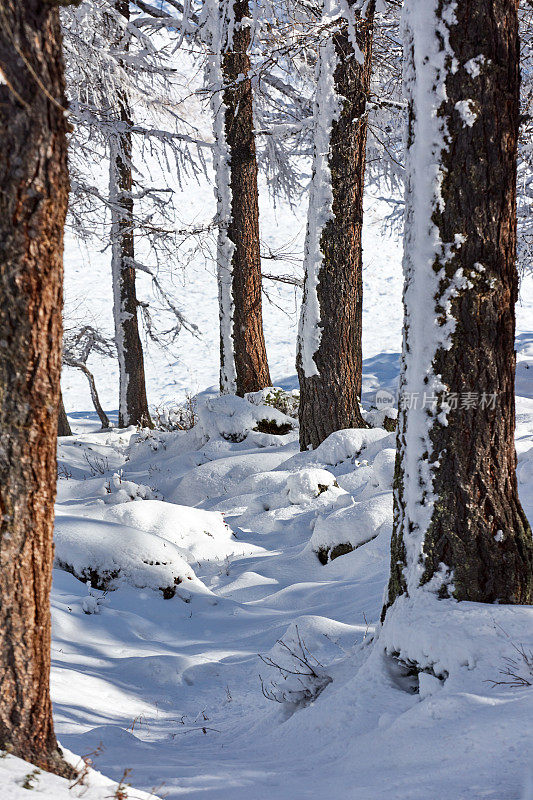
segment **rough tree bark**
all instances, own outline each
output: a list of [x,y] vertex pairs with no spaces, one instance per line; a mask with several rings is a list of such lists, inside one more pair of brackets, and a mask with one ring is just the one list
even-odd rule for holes
[[[422,585],[441,596],[481,602],[526,603],[533,602],[533,545],[530,527],[518,499],[514,437],[515,305],[517,298],[516,239],[516,171],[519,110],[519,51],[516,0],[474,0],[457,4],[451,0],[406,0],[409,115],[407,217],[405,256],[405,321],[401,392],[410,395],[400,413],[395,488],[395,513],[388,605],[404,592],[411,595]],[[438,126],[432,158],[427,156],[429,121]],[[433,395],[425,409],[411,401],[415,393]],[[427,87],[433,85],[433,113],[426,104]],[[429,186],[433,186],[433,201],[427,202]]]
[[62,395],[62,393],[60,393],[57,436],[72,436],[72,432],[70,426],[65,410]]
[[52,534],[56,478],[56,443],[60,392],[63,229],[68,195],[65,104],[58,2],[38,0],[0,0],[0,431],[0,746],[44,769],[68,776],[73,771],[62,759],[54,734],[49,688],[50,656],[50,616],[49,599],[53,554]]
[[[114,100],[118,109],[118,117],[123,127],[122,131],[111,139],[110,151],[110,200],[112,204],[111,238],[112,250],[112,272],[114,300],[115,338],[118,352],[120,388],[119,401],[119,426],[139,425],[151,426],[146,389],[143,351],[138,327],[138,303],[136,293],[136,272],[134,264],[134,244],[132,156],[131,116],[127,92],[123,89]],[[115,0],[114,8],[127,21],[130,17],[129,0]],[[111,34],[119,40],[123,37],[110,20]],[[122,45],[127,49],[127,41]]]
[[[227,235],[233,246],[231,270],[233,305],[232,347],[235,370],[236,392],[239,396],[271,385],[263,328],[262,313],[261,271],[259,224],[258,172],[254,131],[252,87],[250,77],[251,62],[249,52],[251,38],[249,27],[241,23],[250,17],[249,0],[235,0],[233,7],[235,25],[232,43],[223,56],[222,67],[225,89],[223,96],[225,111],[225,131],[230,166],[231,211]],[[221,359],[228,358],[221,345]]]
[[[334,68],[333,81],[338,104],[334,119],[330,121],[329,141],[316,143],[306,247],[306,272],[298,348],[297,364],[300,386],[300,449],[315,448],[333,432],[345,428],[366,427],[360,409],[362,370],[362,228],[367,129],[366,105],[370,85],[373,29],[374,3],[368,3],[362,17],[357,0],[349,0],[349,6],[359,52],[355,52],[350,27],[346,19],[334,35],[330,57],[321,55],[320,70]],[[320,88],[326,76],[320,76],[315,113],[319,130],[330,111],[331,93],[327,86],[323,97]],[[317,196],[325,179],[329,184],[331,211],[323,225],[317,224],[316,214],[323,213],[324,199]],[[324,152],[328,153],[326,166]],[[314,191],[313,182],[319,186]]]

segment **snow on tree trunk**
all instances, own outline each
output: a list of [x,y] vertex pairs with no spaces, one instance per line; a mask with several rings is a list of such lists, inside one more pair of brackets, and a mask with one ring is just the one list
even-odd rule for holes
[[207,72],[214,126],[215,147],[214,162],[216,177],[217,214],[219,228],[217,255],[219,298],[221,367],[220,376],[221,392],[241,395],[264,388],[271,383],[268,366],[262,319],[261,268],[259,231],[258,172],[253,124],[253,104],[251,80],[249,10],[249,0],[233,0],[220,3],[208,0],[206,23],[209,50]]
[[315,141],[305,253],[305,280],[298,340],[297,366],[300,383],[300,443],[302,450],[317,446],[334,431],[345,428],[366,426],[360,411],[362,364],[362,246],[363,198],[367,129],[366,103],[370,85],[374,2],[325,0],[323,7],[323,22],[328,25],[340,17],[337,30],[327,37],[320,47],[315,112]]
[[516,0],[474,0],[467,4],[444,0],[407,0],[404,10],[405,73],[409,112],[407,167],[404,306],[405,314],[396,477],[394,529],[388,605],[404,592],[411,595],[422,586],[440,596],[484,602],[527,603],[533,601],[532,534],[518,498],[514,442],[515,304],[517,298],[516,243],[516,170],[519,100],[517,9]]
[[[134,229],[132,187],[132,137],[128,129],[131,125],[129,103],[126,91],[119,91],[115,99],[121,128],[110,140],[110,165],[109,198],[111,206],[111,248],[115,335],[119,366],[119,426],[139,425],[150,426],[151,422],[147,402],[143,353],[138,324],[138,304],[136,294],[136,276],[134,263]],[[115,8],[125,19],[129,20],[129,2],[125,0],[116,0]],[[110,35],[118,37],[122,34],[116,29]]]
[[63,760],[54,735],[49,688],[50,660],[50,593],[53,555],[53,514],[56,486],[56,442],[60,398],[63,229],[68,195],[66,124],[61,38],[57,2],[0,0],[0,293],[0,440],[0,747],[47,770],[70,776],[73,771]]

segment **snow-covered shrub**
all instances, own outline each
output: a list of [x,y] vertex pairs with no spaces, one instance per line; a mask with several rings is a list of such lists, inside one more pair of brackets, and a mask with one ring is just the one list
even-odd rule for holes
[[220,513],[178,505],[161,501],[154,500],[141,503],[127,503],[106,508],[102,507],[93,511],[95,515],[100,514],[104,521],[122,525],[160,539],[179,549],[182,557],[188,564],[193,565],[198,562],[213,561],[221,561],[237,552],[239,545],[231,529],[225,522]]
[[197,422],[196,405],[196,398],[188,395],[185,402],[180,404],[166,405],[161,404],[157,406],[152,410],[151,415],[152,421],[156,430],[168,432],[172,432],[192,429]]
[[320,516],[316,522],[310,544],[323,565],[340,556],[348,553],[377,537],[384,526],[390,528],[390,522],[392,518],[392,493],[386,492],[359,502],[353,502],[350,506],[336,510],[326,516]]
[[[166,599],[174,597],[178,586],[186,581],[191,581],[189,588],[202,592],[206,591],[190,565],[200,560],[221,560],[235,551],[235,543],[231,532],[220,514],[172,505],[157,500],[148,500],[142,503],[126,503],[110,506],[101,505],[93,508],[91,517],[64,515],[57,516],[55,538],[55,565],[85,582],[89,582],[92,588],[102,590],[115,590],[123,582],[138,588],[148,588],[161,591]],[[179,594],[185,600],[190,599],[189,593]]]
[[94,591],[88,581],[88,595],[82,601],[82,609],[85,615],[100,615],[101,606],[106,602],[106,595],[105,593],[99,596],[95,595]]
[[396,456],[396,450],[392,448],[385,448],[377,454],[372,465],[372,483],[378,488],[383,491],[388,491],[392,489],[394,477]]
[[265,405],[273,407],[289,417],[296,419],[298,418],[298,414],[300,395],[300,391],[295,389],[287,391],[279,387],[269,387],[259,391],[246,394],[245,398],[255,405]]
[[366,422],[373,428],[382,428],[389,432],[392,432],[396,430],[398,417],[398,410],[395,408],[389,407],[384,409],[376,409],[372,408],[368,411],[363,411],[363,416]]
[[314,499],[332,487],[339,488],[334,475],[330,472],[326,470],[315,468],[306,468],[290,474],[286,483],[290,503],[297,505],[307,503]]
[[159,796],[136,789],[132,791],[123,781],[117,783],[93,769],[91,757],[95,758],[104,748],[99,746],[89,755],[80,757],[69,751],[61,744],[62,756],[73,768],[77,774],[73,778],[64,778],[50,772],[37,769],[34,765],[15,756],[6,750],[0,750],[0,797],[4,800],[25,800],[34,796],[42,800],[114,800],[127,800],[159,800]]
[[300,707],[305,707],[314,701],[332,681],[318,660],[311,653],[300,635],[297,625],[290,627],[283,638],[277,641],[275,645],[268,654],[258,655],[263,663],[274,671],[274,677],[267,680],[260,676],[262,693],[267,699],[290,706],[294,710]]
[[[231,395],[224,395],[219,397],[210,398],[198,406],[197,410],[200,429],[206,441],[221,437],[229,442],[239,443],[250,437],[257,446],[277,443],[274,437],[280,437],[292,431],[295,427],[295,421],[287,415],[268,405],[257,405],[246,399]],[[250,436],[253,432],[270,435],[270,439],[260,440],[256,437]]]
[[165,598],[173,597],[177,586],[185,580],[193,580],[195,575],[183,557],[179,549],[162,539],[119,524],[73,517],[61,517],[56,526],[56,537],[55,566],[68,572],[84,582],[89,582],[92,588],[102,590],[115,590],[122,581],[140,589],[147,588],[161,591]]
[[339,466],[347,462],[354,464],[356,460],[371,457],[385,446],[394,446],[394,435],[381,428],[369,428],[367,429],[346,429],[334,432],[321,443],[314,451],[297,454],[287,461],[286,468],[291,469],[299,468],[313,464],[326,468]]
[[157,492],[145,485],[123,480],[119,473],[115,473],[106,485],[106,494],[104,498],[104,503],[110,505],[143,500],[152,500],[159,499]]

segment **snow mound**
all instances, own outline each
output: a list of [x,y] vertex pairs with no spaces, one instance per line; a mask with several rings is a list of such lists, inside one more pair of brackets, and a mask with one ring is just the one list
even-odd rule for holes
[[122,581],[140,589],[148,588],[162,591],[164,597],[169,598],[175,595],[177,586],[185,580],[192,581],[196,576],[178,548],[162,538],[116,523],[95,519],[64,515],[56,519],[55,548],[55,565],[99,590],[115,590]]
[[106,493],[104,499],[104,503],[110,505],[126,503],[134,501],[149,500],[153,500],[158,498],[157,493],[147,486],[130,481],[124,481],[119,473],[115,473],[106,485]]
[[[56,554],[56,566],[91,584],[93,588],[103,590],[116,590],[122,581],[140,589],[148,588],[161,591],[166,600],[178,595],[187,602],[191,598],[190,592],[205,593],[206,589],[197,578],[190,564],[202,560],[221,560],[234,553],[235,545],[231,530],[225,524],[220,514],[148,500],[141,503],[124,503],[109,507],[101,506],[94,509],[91,517],[62,514],[57,517],[55,534]],[[186,591],[176,589],[185,582],[187,586]]]
[[519,483],[527,486],[533,484],[533,447],[519,457],[517,473]]
[[290,503],[297,505],[306,503],[315,498],[332,487],[338,487],[335,476],[327,470],[314,468],[307,468],[291,474],[287,479],[286,485],[288,490],[288,496]]
[[525,606],[503,606],[439,599],[431,591],[418,591],[414,597],[400,596],[387,612],[379,638],[379,647],[388,655],[419,673],[426,673],[445,681],[448,689],[474,690],[478,693],[484,682],[511,688],[510,678],[504,674],[511,663],[514,672],[529,683],[529,703],[533,705],[532,683],[533,677],[527,662],[520,654],[521,649],[527,656],[533,649],[533,608]]
[[375,458],[372,465],[372,480],[375,486],[384,491],[392,490],[394,477],[396,457],[396,451],[391,448],[386,448],[379,452]]
[[[295,420],[270,405],[259,405],[246,399],[231,395],[224,395],[219,397],[209,398],[197,406],[198,425],[205,441],[218,438],[222,438],[230,442],[239,443],[249,438],[258,446],[274,446],[284,443],[284,439],[280,438],[294,430],[296,424]],[[252,434],[264,434],[258,437]]]
[[355,463],[356,459],[366,457],[382,449],[385,440],[392,445],[394,440],[394,435],[381,428],[369,428],[365,429],[346,429],[334,432],[313,451],[295,454],[284,466],[288,469],[300,468],[304,465],[316,464],[322,467],[336,467],[347,462]]
[[255,405],[267,405],[275,408],[294,419],[298,418],[298,412],[300,396],[300,391],[297,389],[287,391],[279,387],[268,387],[256,392],[246,393],[245,398]]
[[395,430],[397,424],[398,414],[398,410],[392,407],[388,407],[383,409],[372,409],[368,411],[363,411],[362,413],[365,420],[372,428],[384,428],[389,431]]
[[323,564],[340,556],[350,552],[377,537],[384,525],[390,527],[392,518],[392,493],[386,492],[359,502],[353,502],[350,506],[336,510],[326,516],[321,516],[317,519],[311,539],[310,546]]
[[232,496],[241,492],[240,484],[246,479],[255,474],[267,472],[276,468],[287,458],[283,452],[266,452],[228,456],[201,465],[187,472],[169,496],[171,502],[196,506],[207,500],[225,495]]
[[119,784],[105,777],[99,772],[85,765],[84,760],[62,747],[64,759],[84,776],[78,779],[69,780],[38,769],[34,765],[12,755],[0,752],[0,797],[6,800],[27,800],[31,795],[27,793],[32,790],[40,800],[73,800],[80,797],[86,800],[105,800],[109,798],[128,797],[132,800],[158,800],[157,796],[150,792],[130,789],[128,784],[122,784],[123,795],[119,793]]
[[236,551],[236,539],[220,513],[172,504],[156,500],[139,503],[124,503],[105,510],[105,519],[165,540],[180,549],[183,558],[190,564],[200,561],[222,560]]

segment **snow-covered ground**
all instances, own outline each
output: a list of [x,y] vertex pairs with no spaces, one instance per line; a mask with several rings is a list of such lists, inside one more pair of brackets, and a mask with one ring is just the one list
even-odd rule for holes
[[[126,431],[97,432],[83,377],[68,371],[64,377],[65,402],[76,436],[61,441],[54,583],[52,599],[54,624],[52,685],[57,734],[64,746],[80,756],[90,754],[96,768],[118,782],[128,769],[129,798],[141,797],[140,789],[170,798],[197,797],[209,800],[311,800],[327,797],[343,800],[532,800],[532,746],[533,678],[519,649],[533,649],[533,609],[426,600],[398,605],[394,620],[375,637],[389,565],[394,436],[379,428],[335,433],[316,452],[299,454],[295,429],[281,436],[255,430],[263,419],[292,423],[269,406],[215,399],[214,392],[203,392],[198,401],[199,422],[192,431],[169,433]],[[395,389],[401,342],[401,249],[397,237],[383,227],[386,201],[369,196],[365,234],[364,397],[368,406],[378,388]],[[166,355],[149,344],[147,362],[150,403],[172,403],[217,382],[218,339],[215,279],[207,268],[197,261],[175,285],[184,312],[203,332],[199,340],[184,332],[171,367]],[[533,280],[523,283],[518,315],[517,443],[521,497],[533,522]],[[297,300],[292,289],[272,287],[276,305],[265,303],[266,331],[274,383],[293,389]],[[111,319],[108,256],[91,253],[89,261],[67,242],[67,298],[80,301],[104,326]],[[272,246],[301,242],[305,209],[262,208],[265,240]],[[113,363],[94,363],[105,407],[116,409],[117,377]],[[7,797],[23,797],[24,765],[8,756],[0,765],[10,781]],[[47,796],[62,797],[59,779],[40,776],[35,784]],[[358,548],[323,566],[315,551],[326,553],[339,544]],[[207,214],[202,191],[186,198],[192,218]],[[524,679],[524,686],[496,685],[508,666]],[[425,670],[413,676],[406,665],[416,660]],[[114,796],[96,787],[86,797]]]

